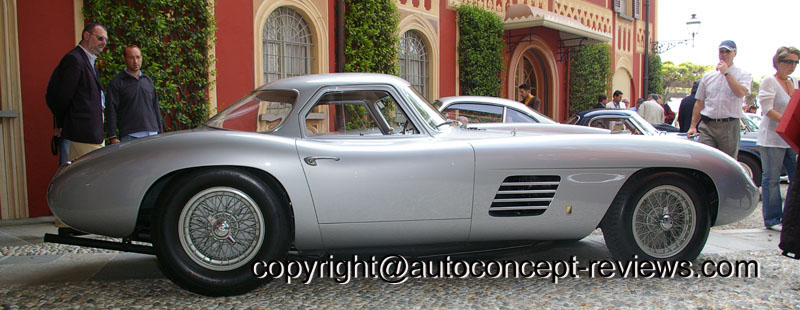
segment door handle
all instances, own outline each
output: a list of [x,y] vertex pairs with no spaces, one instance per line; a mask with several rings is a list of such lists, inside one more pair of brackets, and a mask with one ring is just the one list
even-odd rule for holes
[[341,160],[337,157],[331,156],[310,156],[304,158],[305,163],[311,166],[316,166],[317,164],[317,160],[322,160],[322,159],[338,161]]

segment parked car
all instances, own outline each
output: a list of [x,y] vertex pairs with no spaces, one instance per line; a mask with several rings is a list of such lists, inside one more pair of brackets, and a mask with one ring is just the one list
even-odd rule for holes
[[[740,120],[741,124],[742,132],[741,136],[744,138],[753,139],[757,139],[759,124],[759,122],[754,121],[752,117],[745,117]],[[748,113],[745,113],[747,116]]]
[[529,108],[522,103],[502,98],[483,96],[452,96],[440,98],[432,103],[434,107],[447,116],[452,119],[460,120],[464,123],[532,123],[557,124],[557,122],[542,114]]
[[[627,110],[596,109],[594,110],[588,110],[577,113],[569,118],[565,123],[594,127],[604,128],[606,124],[615,122],[618,123],[630,124],[623,127],[627,129],[623,132],[628,133],[655,136],[660,135],[665,136],[678,137],[682,139],[687,139],[685,133],[671,132],[660,131],[645,120],[635,111]],[[758,150],[756,138],[745,134],[747,132],[743,130],[740,142],[739,151],[737,155],[737,159],[756,186],[760,186],[762,181],[761,177],[762,173],[760,156]]]
[[694,260],[704,246],[711,226],[729,224],[749,216],[758,202],[757,190],[737,162],[713,148],[679,139],[657,139],[633,135],[587,134],[591,128],[546,123],[536,131],[463,127],[443,116],[404,80],[390,75],[346,73],[294,77],[266,84],[218,113],[202,127],[107,146],[61,166],[52,180],[46,198],[55,215],[76,230],[123,239],[122,243],[53,235],[44,237],[49,241],[154,253],[165,276],[183,287],[204,295],[230,295],[248,292],[264,282],[252,275],[255,262],[283,259],[289,251],[302,255],[322,255],[339,249],[392,248],[399,252],[424,245],[459,245],[497,241],[581,239],[600,226],[610,251],[617,259]]
[[756,125],[755,128],[757,130],[760,123],[762,119],[762,117],[760,114],[750,113],[744,113],[745,115],[752,123]]

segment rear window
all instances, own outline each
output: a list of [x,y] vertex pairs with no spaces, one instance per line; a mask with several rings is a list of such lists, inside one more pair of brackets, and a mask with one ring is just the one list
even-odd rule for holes
[[291,111],[297,99],[297,93],[293,91],[283,90],[261,90],[254,92],[238,101],[222,111],[208,121],[205,125],[215,128],[240,131],[264,133],[274,131],[282,125]]

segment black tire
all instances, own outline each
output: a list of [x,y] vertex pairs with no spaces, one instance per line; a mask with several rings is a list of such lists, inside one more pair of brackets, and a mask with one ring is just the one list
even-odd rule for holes
[[[601,224],[606,244],[612,255],[619,260],[695,260],[705,245],[710,229],[711,222],[706,203],[699,191],[699,184],[687,176],[672,172],[661,172],[637,177],[628,181],[614,199]],[[669,205],[668,214],[662,209],[664,205]],[[633,223],[635,217],[638,224]]]
[[190,291],[207,296],[228,296],[246,293],[267,282],[252,275],[252,265],[257,261],[283,260],[288,251],[289,240],[287,211],[275,194],[260,180],[244,171],[236,169],[207,169],[192,172],[177,179],[165,188],[162,202],[156,209],[152,218],[153,244],[161,271],[176,284]]
[[762,182],[762,170],[760,160],[757,159],[750,155],[742,154],[742,152],[739,152],[737,159],[739,163],[744,165],[746,172],[748,169],[751,174],[751,178],[754,183],[757,187],[760,187]]

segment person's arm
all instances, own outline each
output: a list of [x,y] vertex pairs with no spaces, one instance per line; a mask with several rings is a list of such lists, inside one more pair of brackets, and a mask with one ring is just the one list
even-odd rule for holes
[[774,110],[774,101],[777,91],[783,91],[779,85],[778,86],[775,79],[765,78],[762,82],[759,92],[757,97],[762,106],[762,111],[765,111],[764,116],[769,118],[776,122],[780,122],[782,114]]
[[71,54],[67,54],[60,62],[54,74],[51,78],[52,89],[52,93],[48,95],[48,106],[56,119],[58,128],[62,128],[65,115],[69,109],[73,98],[77,89],[78,82],[82,72],[78,59]]
[[720,62],[716,69],[722,74],[723,74],[730,88],[733,92],[736,97],[742,98],[746,96],[749,92],[750,86],[752,79],[750,74],[745,72],[741,72],[740,76],[738,77],[731,73],[726,63]]
[[119,143],[120,141],[118,136],[117,125],[117,110],[119,102],[119,96],[116,81],[117,83],[117,79],[113,79],[105,89],[106,99],[107,97],[105,112],[106,125],[107,129],[107,133],[109,137],[109,143],[112,144]]
[[155,111],[159,129],[159,133],[163,133],[164,131],[164,127],[162,121],[162,116],[160,110],[160,105],[158,95],[153,82],[152,84],[152,79],[151,81],[151,85],[153,85],[154,97],[154,101],[153,103],[154,107],[154,111]]
[[698,99],[695,103],[692,113],[692,115],[690,127],[687,132],[687,137],[692,138],[697,135],[697,126],[701,118],[700,112],[704,109],[704,100]]

